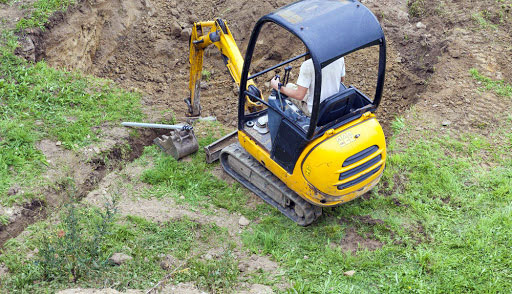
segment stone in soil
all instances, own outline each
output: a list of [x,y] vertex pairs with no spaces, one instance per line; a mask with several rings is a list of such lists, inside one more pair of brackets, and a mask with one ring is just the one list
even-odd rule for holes
[[108,260],[116,265],[120,265],[128,261],[133,259],[134,258],[130,256],[123,253],[114,253]]

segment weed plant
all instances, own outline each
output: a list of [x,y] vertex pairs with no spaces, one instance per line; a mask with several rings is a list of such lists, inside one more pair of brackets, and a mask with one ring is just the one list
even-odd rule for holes
[[43,281],[51,281],[55,280],[64,282],[69,281],[76,283],[81,279],[93,276],[99,272],[103,271],[108,264],[108,253],[103,251],[108,234],[112,234],[116,211],[117,209],[115,201],[107,203],[104,210],[81,210],[76,203],[68,204],[62,219],[60,229],[56,231],[51,231],[51,235],[44,235],[41,240],[38,258],[36,260],[36,264],[41,268]]

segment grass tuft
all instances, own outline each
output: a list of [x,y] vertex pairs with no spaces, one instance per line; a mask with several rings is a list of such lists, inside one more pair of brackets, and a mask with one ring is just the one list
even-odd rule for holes
[[484,87],[484,89],[493,91],[497,94],[504,97],[512,97],[512,84],[507,83],[503,80],[494,80],[481,74],[477,69],[473,68],[469,71],[473,78],[482,83]]
[[44,29],[46,24],[53,13],[57,11],[62,11],[66,10],[69,6],[74,4],[76,0],[37,0],[28,7],[32,12],[28,18],[23,18],[17,23],[16,28],[19,30],[23,30],[29,28],[39,28]]

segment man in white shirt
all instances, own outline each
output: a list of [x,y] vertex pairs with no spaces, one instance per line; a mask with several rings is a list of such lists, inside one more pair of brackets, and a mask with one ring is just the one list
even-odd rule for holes
[[[298,100],[296,104],[306,115],[310,116],[312,111],[314,90],[315,73],[312,59],[308,59],[302,63],[297,83],[297,87],[291,87],[281,86],[281,93],[293,99]],[[341,57],[328,65],[322,69],[322,84],[320,102],[331,96],[339,91],[340,83],[345,81],[345,66],[344,57]],[[275,76],[271,81],[271,88],[278,89],[279,80]]]

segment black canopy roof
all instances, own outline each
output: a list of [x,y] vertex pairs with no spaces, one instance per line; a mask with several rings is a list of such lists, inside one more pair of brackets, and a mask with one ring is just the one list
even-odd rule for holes
[[300,38],[312,54],[313,60],[316,57],[318,63],[323,67],[340,57],[367,46],[378,44],[384,36],[381,26],[372,12],[358,1],[352,0],[303,0],[284,7],[263,17],[260,21],[272,21],[285,27]]

